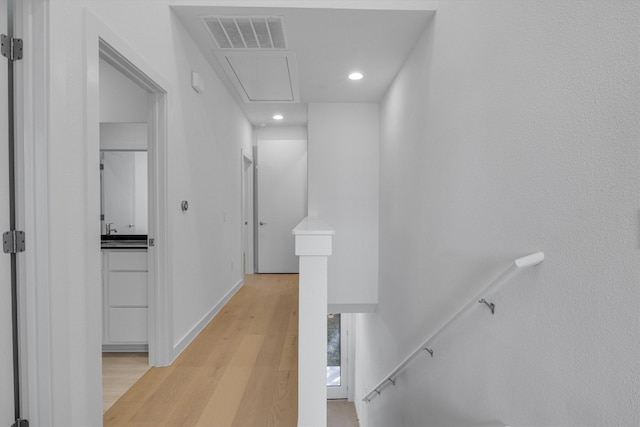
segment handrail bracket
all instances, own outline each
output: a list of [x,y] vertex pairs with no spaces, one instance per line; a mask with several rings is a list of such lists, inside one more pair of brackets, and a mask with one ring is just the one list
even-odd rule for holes
[[481,300],[477,302],[482,303],[483,303],[489,307],[491,311],[492,315],[495,314],[495,305],[494,303],[490,303],[485,300],[486,299],[481,299]]
[[380,395],[380,391],[389,382],[395,385],[394,378],[398,378],[399,373],[404,369],[415,359],[417,355],[423,351],[428,352],[433,359],[434,351],[430,346],[446,327],[458,319],[464,312],[472,307],[477,303],[485,304],[491,311],[493,316],[495,313],[495,304],[480,296],[489,294],[512,278],[517,271],[540,264],[545,258],[544,252],[538,252],[517,259],[504,271],[499,275],[488,285],[462,308],[457,311],[452,317],[407,357],[392,371],[370,392],[361,400],[369,403],[373,397]]

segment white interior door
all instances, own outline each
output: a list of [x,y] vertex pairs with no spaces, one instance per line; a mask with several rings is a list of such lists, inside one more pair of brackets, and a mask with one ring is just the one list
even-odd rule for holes
[[[9,426],[14,423],[13,375],[12,317],[11,292],[11,256],[0,251],[0,425]],[[6,59],[2,58],[0,65],[0,235],[10,229],[9,216],[8,134],[8,75]],[[7,34],[7,0],[0,0],[0,33]]]
[[307,140],[262,140],[257,143],[258,157],[258,189],[258,273],[298,273],[298,260],[295,254],[293,228],[306,216],[307,208]]

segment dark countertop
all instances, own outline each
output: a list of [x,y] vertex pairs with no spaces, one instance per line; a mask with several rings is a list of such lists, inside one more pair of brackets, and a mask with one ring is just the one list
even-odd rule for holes
[[147,235],[120,235],[115,234],[111,235],[101,235],[101,249],[148,249]]

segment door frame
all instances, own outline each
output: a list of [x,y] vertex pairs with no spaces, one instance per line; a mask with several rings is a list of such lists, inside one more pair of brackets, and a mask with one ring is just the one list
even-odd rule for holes
[[[148,92],[148,161],[149,211],[148,238],[154,239],[155,245],[148,248],[148,297],[149,364],[153,366],[165,366],[170,364],[173,358],[172,326],[171,290],[167,279],[170,275],[169,250],[170,245],[167,216],[167,104],[168,84],[142,57],[113,31],[91,13],[86,12],[87,43],[86,54],[86,116],[88,157],[93,156],[98,160],[100,151],[99,134],[99,76],[95,75],[99,67],[99,59],[104,60]],[[88,182],[98,182],[94,178],[100,174],[92,162],[88,160],[85,172]],[[91,210],[99,209],[99,197],[89,191],[88,197]],[[87,235],[90,236],[100,229],[99,222],[87,221]],[[99,263],[90,266],[88,274],[100,273],[101,267]],[[102,328],[90,326],[92,330],[101,332]],[[93,248],[87,247],[87,254]],[[101,307],[94,307],[100,313]],[[95,306],[93,298],[90,306]]]
[[255,272],[254,261],[254,231],[254,214],[253,203],[254,183],[253,174],[254,166],[253,156],[243,148],[241,151],[241,236],[242,240],[241,247],[241,258],[243,274],[252,274]]
[[26,231],[25,237],[27,250],[18,259],[18,288],[21,296],[19,304],[20,316],[19,320],[21,375],[23,387],[21,393],[23,410],[31,425],[53,425],[52,358],[50,331],[51,296],[50,289],[50,258],[48,181],[49,177],[48,126],[49,109],[48,80],[45,71],[49,64],[47,51],[49,19],[49,0],[22,0],[14,3],[14,17],[15,33],[24,40],[23,59],[15,64],[16,140],[16,158],[17,210],[16,214],[17,228]]
[[344,399],[349,399],[352,388],[350,386],[352,379],[351,368],[350,364],[353,359],[352,352],[353,345],[351,341],[352,321],[352,315],[349,313],[334,313],[336,314],[340,314],[340,319],[341,325],[340,329],[341,339],[341,370],[340,374],[341,378],[341,386],[327,386],[327,400]]
[[[24,387],[21,375],[23,366],[20,357],[21,347],[20,343],[21,335],[19,330],[21,311],[19,305],[20,298],[18,265],[20,252],[0,252],[0,260],[3,272],[1,280],[3,302],[2,313],[2,365],[0,369],[1,382],[0,387],[2,402],[0,409],[0,423],[12,424],[22,418],[23,410],[22,400]],[[2,114],[1,121],[2,138],[0,138],[1,163],[0,182],[3,198],[0,204],[1,213],[0,234],[15,230],[21,230],[17,222],[17,204],[18,188],[16,152],[20,145],[16,133],[16,122],[15,117],[18,107],[15,97],[16,93],[17,61],[4,58],[1,65],[0,93],[4,96],[0,97]],[[0,32],[9,37],[18,37],[14,30],[14,6],[12,0],[1,0],[0,5]]]
[[[31,425],[53,425],[53,356],[50,320],[53,297],[51,293],[49,186],[49,119],[50,115],[49,94],[49,0],[23,0],[15,3],[15,18],[16,34],[24,40],[24,58],[16,63],[16,139],[20,142],[16,148],[17,218],[17,228],[26,231],[27,250],[18,260],[21,324],[21,353],[23,386],[22,403]],[[153,260],[156,288],[153,296],[155,327],[150,351],[154,356],[150,363],[157,366],[165,366],[173,360],[173,350],[171,328],[172,324],[169,251],[170,246],[167,219],[167,93],[171,92],[167,82],[113,31],[88,11],[85,11],[85,63],[84,76],[86,110],[84,115],[87,162],[84,173],[88,191],[83,195],[87,201],[88,216],[84,228],[84,250],[88,253],[85,277],[86,283],[100,283],[101,256],[99,246],[99,169],[99,98],[98,75],[101,41],[126,57],[125,64],[138,71],[139,77],[155,83],[150,115],[156,124],[150,131],[150,137],[156,141],[154,175],[158,184],[154,201],[156,215],[154,219],[155,235],[158,242]],[[84,408],[101,420],[102,408],[100,382],[101,352],[98,347],[87,352],[86,366],[91,378],[85,380],[93,391],[88,400],[90,408]],[[86,328],[98,337],[101,333],[101,290],[96,286],[87,289],[84,300],[88,315]],[[102,340],[91,340],[99,346]]]
[[[255,166],[254,171],[255,182],[254,185],[254,192],[255,196],[254,201],[254,231],[255,239],[254,270],[258,273],[298,273],[298,264],[297,259],[292,263],[292,271],[274,271],[270,269],[265,270],[264,262],[261,258],[260,253],[263,252],[265,238],[261,239],[261,226],[264,212],[261,212],[261,200],[265,200],[265,190],[260,185],[260,181],[264,182],[264,173],[260,175],[261,165],[265,170],[264,163],[264,158],[260,158],[260,151],[264,152],[262,148],[267,144],[289,143],[294,144],[304,144],[305,150],[305,173],[304,178],[305,182],[304,195],[304,212],[300,219],[301,220],[308,215],[308,199],[309,195],[308,184],[308,139],[302,138],[280,138],[276,139],[257,139],[254,151]],[[291,250],[292,260],[297,257],[294,254],[293,234],[291,236]],[[290,233],[297,224],[291,224]],[[262,204],[263,209],[265,204]]]
[[[53,425],[53,355],[50,325],[53,296],[51,292],[49,186],[49,89],[49,28],[50,0],[23,0],[15,3],[15,33],[24,40],[24,58],[16,63],[16,139],[21,142],[16,148],[17,228],[26,231],[27,250],[18,260],[21,319],[21,353],[23,388],[22,404],[31,425]],[[120,53],[125,65],[138,73],[138,77],[152,85],[150,117],[155,124],[150,130],[149,138],[155,140],[153,155],[155,160],[153,172],[157,186],[153,199],[155,216],[153,225],[158,245],[152,260],[156,286],[152,301],[155,328],[150,343],[151,364],[157,366],[169,365],[173,357],[170,277],[167,193],[167,98],[170,88],[165,79],[113,31],[89,11],[85,11],[85,62],[84,77],[86,110],[84,117],[87,160],[84,175],[89,190],[85,195],[88,213],[84,227],[84,249],[88,255],[85,276],[86,283],[100,283],[101,255],[99,247],[99,144],[99,96],[98,77],[100,48],[107,46]],[[101,358],[97,346],[85,360],[90,377],[85,380],[95,391],[88,399],[88,412],[101,420],[102,402],[100,398]],[[87,329],[97,336],[101,333],[101,290],[95,286],[87,289],[84,299],[87,315]],[[102,340],[91,340],[99,346]]]

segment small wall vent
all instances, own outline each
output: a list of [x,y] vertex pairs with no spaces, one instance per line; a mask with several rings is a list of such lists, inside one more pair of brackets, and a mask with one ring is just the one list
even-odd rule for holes
[[226,50],[231,49],[249,49],[274,50],[287,48],[283,23],[283,18],[276,16],[257,17],[241,16],[205,16],[201,18],[220,49]]

